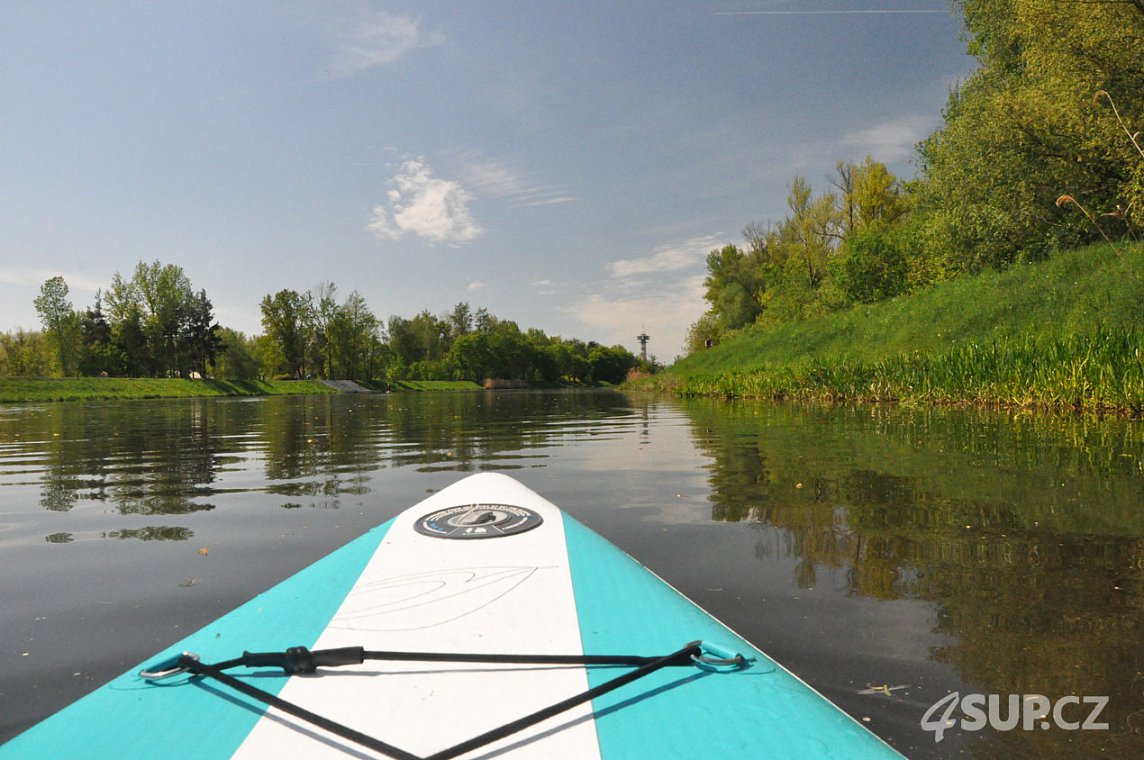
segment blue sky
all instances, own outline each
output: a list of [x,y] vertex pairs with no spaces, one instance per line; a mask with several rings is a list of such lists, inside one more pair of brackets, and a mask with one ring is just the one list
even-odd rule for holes
[[550,334],[639,347],[634,337],[646,328],[650,352],[667,361],[681,352],[686,327],[702,312],[703,259],[710,249],[739,241],[745,224],[782,218],[788,185],[796,172],[824,191],[836,160],[873,156],[904,177],[914,175],[913,145],[937,128],[949,88],[974,68],[945,0],[717,0],[713,2],[260,2],[6,2],[0,5],[0,330],[39,327],[32,302],[47,277],[64,275],[75,307],[87,307],[117,271],[129,276],[139,260],[178,264],[212,300],[220,322],[250,334],[260,332],[258,303],[267,293],[334,282],[343,296],[356,288],[380,317],[445,311],[461,300]]

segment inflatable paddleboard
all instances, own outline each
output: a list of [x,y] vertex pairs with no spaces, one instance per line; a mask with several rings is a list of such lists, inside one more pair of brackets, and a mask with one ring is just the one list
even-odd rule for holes
[[520,483],[502,474],[483,473],[465,478],[435,494],[1,746],[2,760],[58,758],[401,758],[497,757],[526,758],[885,758],[901,756],[857,722],[624,553]]

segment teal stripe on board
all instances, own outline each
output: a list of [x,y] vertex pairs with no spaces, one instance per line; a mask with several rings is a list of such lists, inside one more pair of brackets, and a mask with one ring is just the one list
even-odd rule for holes
[[[899,754],[844,713],[611,544],[566,514],[564,526],[584,653],[668,654],[699,638],[757,658],[750,668],[736,673],[711,673],[689,668],[669,667],[593,701],[598,737],[603,758],[717,757],[722,758],[901,758]],[[589,668],[589,681],[593,687],[617,675],[614,669]]]
[[[150,685],[136,676],[139,668],[185,651],[198,652],[206,662],[216,662],[241,655],[242,651],[280,651],[292,646],[312,646],[328,624],[386,534],[392,520],[339,549],[37,725],[0,747],[2,760],[42,760],[46,758],[139,760],[230,757],[263,714],[264,707],[219,685],[209,687],[179,679],[172,685]],[[276,695],[285,684],[287,677],[259,676],[257,686]]]

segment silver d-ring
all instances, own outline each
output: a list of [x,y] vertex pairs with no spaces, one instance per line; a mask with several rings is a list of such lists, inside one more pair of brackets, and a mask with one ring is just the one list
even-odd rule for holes
[[196,662],[200,661],[200,656],[192,652],[185,652],[146,669],[142,670],[138,673],[139,677],[149,681],[155,681],[165,679],[188,671],[187,667],[179,664],[180,660],[185,657]]

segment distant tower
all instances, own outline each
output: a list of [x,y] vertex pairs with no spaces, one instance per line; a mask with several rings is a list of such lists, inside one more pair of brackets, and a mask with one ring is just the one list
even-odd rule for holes
[[645,332],[636,337],[641,346],[641,359],[643,362],[647,362],[647,344],[650,338]]

